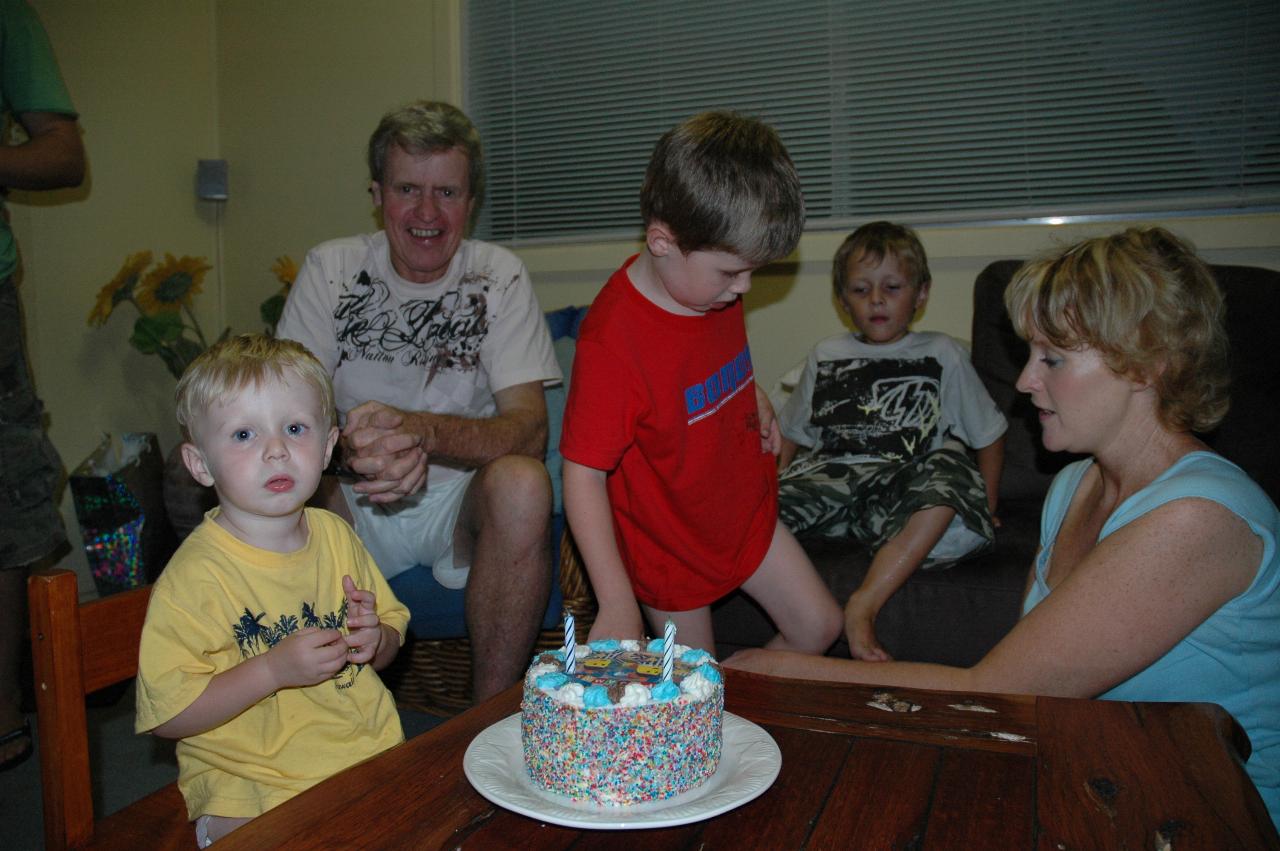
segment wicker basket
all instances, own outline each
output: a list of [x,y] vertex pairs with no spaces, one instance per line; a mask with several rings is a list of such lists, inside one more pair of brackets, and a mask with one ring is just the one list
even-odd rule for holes
[[[430,640],[417,638],[401,651],[395,663],[383,675],[401,708],[439,715],[450,716],[472,706],[471,649],[469,638]],[[565,606],[575,617],[577,635],[584,636],[589,634],[597,609],[588,578],[570,534],[566,528],[560,547],[560,582]],[[540,631],[535,646],[535,651],[559,649],[563,644],[562,626]]]

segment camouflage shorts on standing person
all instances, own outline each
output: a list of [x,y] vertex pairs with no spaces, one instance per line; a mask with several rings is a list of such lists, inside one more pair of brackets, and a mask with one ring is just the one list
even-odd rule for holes
[[0,279],[0,569],[23,567],[50,554],[67,540],[54,496],[61,481],[61,460],[43,429],[43,408],[35,394],[25,356],[16,288],[11,279]]
[[779,477],[779,518],[796,535],[815,534],[833,537],[854,537],[874,552],[902,531],[913,514],[934,506],[952,507],[958,514],[946,534],[923,564],[926,569],[950,564],[957,558],[982,552],[995,538],[984,482],[972,458],[964,450],[947,446],[902,462],[836,456],[806,455],[793,462]]

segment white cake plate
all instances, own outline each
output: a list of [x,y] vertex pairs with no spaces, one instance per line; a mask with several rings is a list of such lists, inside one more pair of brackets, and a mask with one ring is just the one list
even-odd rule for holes
[[463,757],[466,777],[481,795],[501,807],[545,822],[576,828],[603,829],[627,829],[668,827],[708,819],[755,799],[773,784],[781,767],[781,752],[771,736],[758,725],[727,712],[723,716],[723,740],[721,760],[716,772],[702,785],[669,799],[628,806],[606,806],[588,802],[575,802],[536,787],[528,776],[523,759],[519,713],[509,716],[485,729],[470,743]]

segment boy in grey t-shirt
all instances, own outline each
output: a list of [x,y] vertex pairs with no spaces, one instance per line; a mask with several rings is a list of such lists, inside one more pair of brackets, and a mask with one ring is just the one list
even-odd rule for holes
[[[820,341],[810,353],[800,382],[780,414],[782,437],[779,517],[797,535],[808,532],[855,537],[876,553],[865,578],[845,606],[846,635],[854,659],[881,661],[891,658],[875,638],[874,621],[879,610],[916,568],[942,566],[987,547],[994,538],[995,510],[1007,423],[978,378],[963,347],[945,334],[910,331],[910,323],[927,299],[931,280],[923,247],[911,228],[877,221],[859,228],[840,246],[833,263],[833,284],[837,297],[858,330]],[[976,463],[965,448],[976,449]],[[809,450],[797,459],[801,445]]]

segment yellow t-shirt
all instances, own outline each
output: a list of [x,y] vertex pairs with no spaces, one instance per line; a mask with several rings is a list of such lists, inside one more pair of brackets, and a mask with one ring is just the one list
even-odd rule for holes
[[[403,641],[409,618],[353,530],[334,514],[307,507],[308,543],[295,553],[278,553],[251,547],[215,523],[216,507],[180,547],[155,584],[141,639],[137,693],[136,731],[144,733],[171,719],[195,701],[215,675],[266,651],[283,637],[308,626],[345,628],[346,608],[341,576],[351,574],[357,588],[373,591],[380,620],[398,631]],[[216,728],[178,741],[179,784],[191,819],[205,814],[253,818],[341,770],[404,740],[393,698],[371,666],[349,664],[332,679],[310,687],[282,689]]]

